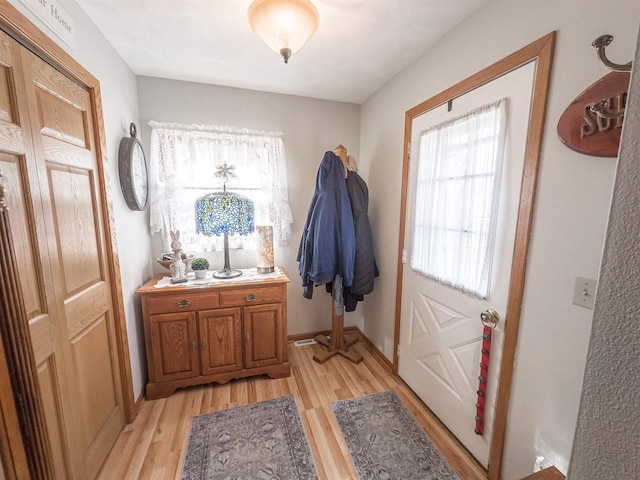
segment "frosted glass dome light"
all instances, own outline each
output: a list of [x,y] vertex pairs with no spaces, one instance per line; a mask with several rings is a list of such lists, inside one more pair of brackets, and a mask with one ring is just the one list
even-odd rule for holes
[[271,49],[282,56],[287,64],[290,57],[301,49],[309,38],[315,33],[319,22],[319,16],[316,7],[308,0],[254,0],[248,10],[248,17],[249,23],[254,32],[264,40]]

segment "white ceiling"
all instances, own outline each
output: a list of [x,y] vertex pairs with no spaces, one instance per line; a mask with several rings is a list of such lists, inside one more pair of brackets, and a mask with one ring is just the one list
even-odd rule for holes
[[251,29],[245,15],[252,0],[79,0],[79,3],[135,73],[140,75],[199,82],[348,102],[361,103],[393,77],[423,54],[442,36],[489,0],[312,0],[319,12],[320,24],[316,33],[286,65]]

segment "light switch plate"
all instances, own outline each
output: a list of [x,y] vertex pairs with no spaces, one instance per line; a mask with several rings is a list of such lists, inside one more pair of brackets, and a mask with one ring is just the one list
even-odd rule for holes
[[573,304],[590,309],[594,308],[595,295],[597,284],[597,280],[583,277],[576,277],[573,300]]

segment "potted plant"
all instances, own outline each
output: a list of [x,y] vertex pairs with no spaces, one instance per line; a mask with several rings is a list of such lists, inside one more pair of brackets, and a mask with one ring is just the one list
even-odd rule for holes
[[195,273],[196,279],[201,279],[205,278],[206,274],[209,267],[209,263],[207,259],[200,257],[194,259],[191,263],[191,268]]

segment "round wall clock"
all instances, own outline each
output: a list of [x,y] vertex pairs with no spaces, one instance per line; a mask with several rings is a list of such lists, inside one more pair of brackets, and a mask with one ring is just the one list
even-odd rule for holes
[[130,129],[130,137],[125,137],[121,139],[119,150],[119,157],[118,162],[120,183],[124,198],[127,205],[131,210],[143,210],[146,206],[148,195],[148,184],[146,163],[144,154],[141,143],[136,137],[137,132],[135,124],[131,122]]

